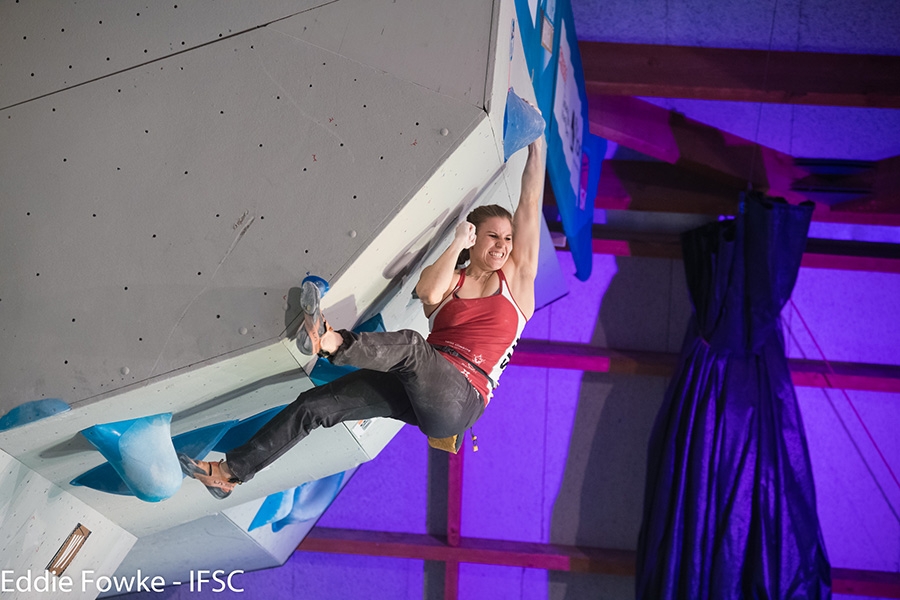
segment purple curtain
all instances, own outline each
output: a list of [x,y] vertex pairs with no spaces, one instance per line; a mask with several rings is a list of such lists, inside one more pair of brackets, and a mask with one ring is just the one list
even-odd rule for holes
[[686,276],[694,310],[677,367],[650,437],[643,519],[637,553],[636,597],[641,600],[679,599],[794,598],[831,598],[831,574],[817,516],[815,492],[804,429],[785,354],[779,316],[796,282],[813,208],[811,203],[791,205],[753,193],[742,200],[740,213],[735,219],[715,222],[682,235]]

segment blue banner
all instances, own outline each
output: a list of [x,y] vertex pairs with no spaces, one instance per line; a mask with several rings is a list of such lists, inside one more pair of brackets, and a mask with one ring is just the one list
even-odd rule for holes
[[516,0],[516,9],[527,65],[533,81],[538,106],[548,122],[546,134],[548,178],[555,196],[561,220],[576,267],[576,277],[583,281],[590,277],[592,264],[592,232],[594,205],[601,164],[606,150],[606,141],[589,133],[588,110],[581,59],[569,0]]

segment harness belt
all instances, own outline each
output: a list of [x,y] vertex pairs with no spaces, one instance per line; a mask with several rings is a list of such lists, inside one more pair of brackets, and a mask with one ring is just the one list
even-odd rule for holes
[[451,347],[431,344],[435,349],[458,358],[462,360],[470,366],[477,372],[485,377],[489,383],[492,390],[496,388],[496,384],[484,370]]

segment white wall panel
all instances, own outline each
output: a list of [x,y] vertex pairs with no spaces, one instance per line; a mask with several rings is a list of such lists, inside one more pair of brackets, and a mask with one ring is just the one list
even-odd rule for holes
[[444,237],[467,213],[478,200],[486,201],[485,186],[503,189],[503,202],[509,205],[509,193],[503,180],[498,175],[503,168],[494,150],[495,141],[488,120],[482,117],[465,130],[466,137],[431,177],[422,181],[412,201],[399,210],[367,247],[366,252],[350,264],[323,301],[331,322],[338,326],[351,326],[368,308],[393,295],[400,284],[409,283],[411,289],[425,263],[422,250],[441,252],[448,238]]
[[[240,504],[354,467],[377,455],[403,424],[394,421],[377,420],[361,435],[350,432],[353,423],[315,431],[284,456],[277,464],[259,473],[251,484],[239,487],[226,501],[217,501],[200,485],[188,484],[171,497],[159,503],[142,502],[131,496],[114,495],[88,488],[68,485],[69,480],[106,461],[78,432],[97,423],[112,422],[160,412],[173,412],[173,435],[228,420],[246,418],[273,407],[287,404],[312,384],[283,344],[274,344],[263,348],[129,390],[50,419],[0,433],[0,444],[30,468],[55,481],[59,487],[138,537],[152,535]],[[211,460],[221,456],[213,452]]]
[[[106,461],[79,432],[95,424],[112,422],[165,412],[173,413],[172,435],[223,421],[246,418],[269,408],[288,403],[311,384],[292,356],[279,343],[236,357],[128,389],[77,409],[0,433],[0,446],[23,463],[135,535],[144,535],[191,520],[203,514],[213,514],[229,503],[218,505],[202,486],[186,486],[171,498],[159,503],[145,503],[131,496],[118,496],[83,487],[69,486],[68,482],[84,472]],[[297,484],[317,476],[299,468],[294,475]],[[355,462],[361,462],[365,457],[354,442],[343,445],[359,455]],[[239,500],[229,500],[233,505],[253,498],[236,494]],[[269,493],[290,487],[288,482]],[[346,457],[335,451],[335,461]],[[266,495],[266,489],[260,489],[258,495]]]
[[[227,585],[227,578],[234,572],[233,585],[240,589],[237,571],[247,572],[275,567],[281,564],[266,548],[261,546],[242,528],[238,526],[224,514],[218,513],[173,528],[140,538],[132,550],[119,566],[115,576],[121,578],[132,577],[139,571],[163,578],[168,586],[181,585],[181,590],[191,595],[200,595],[203,591],[210,593],[217,588],[226,595],[236,593],[222,587]],[[213,571],[221,571],[220,579],[226,580],[225,584],[208,581]],[[198,582],[198,576],[206,577],[206,582]],[[111,592],[100,597],[114,596]]]
[[897,518],[900,505],[900,489],[890,471],[897,472],[900,449],[895,432],[900,425],[896,410],[899,395],[851,391],[845,397],[841,390],[797,388],[815,479],[818,510],[823,535],[831,564],[836,567],[876,570],[894,572],[900,570],[900,523]]
[[[84,544],[63,574],[71,579],[70,591],[57,593],[56,597],[91,599],[98,595],[93,586],[87,586],[87,591],[82,591],[82,571],[93,570],[93,577],[110,576],[134,544],[135,537],[95,510],[69,495],[4,452],[0,452],[0,568],[6,575],[8,589],[0,592],[5,597],[25,599],[54,597],[53,593],[31,590],[26,592],[28,580],[42,575],[59,548],[76,526],[81,523],[91,532]],[[27,577],[22,581],[16,581],[21,577]]]
[[785,326],[788,354],[793,357],[823,360],[886,364],[896,364],[900,337],[900,318],[881,318],[881,315],[900,315],[900,275],[891,273],[874,273],[825,269],[801,269],[791,303],[787,305],[782,315]]

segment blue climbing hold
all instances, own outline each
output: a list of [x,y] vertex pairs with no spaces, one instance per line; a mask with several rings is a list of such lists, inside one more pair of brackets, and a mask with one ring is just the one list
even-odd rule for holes
[[305,483],[295,488],[293,505],[288,515],[272,523],[272,530],[276,532],[291,524],[309,521],[319,518],[331,504],[337,496],[344,480],[345,472],[341,472],[318,480]]
[[347,365],[343,366],[335,365],[325,358],[318,357],[314,366],[309,375],[310,379],[315,386],[319,386],[324,385],[357,370],[357,367]]
[[203,427],[180,434],[172,439],[176,454],[182,453],[196,460],[203,460],[209,452],[213,450],[227,433],[238,424],[239,420],[228,420]]
[[301,282],[301,289],[303,284],[307,282],[311,282],[315,284],[320,290],[320,297],[325,295],[330,289],[330,285],[327,280],[317,276],[313,275],[307,275]]
[[248,529],[250,531],[282,519],[288,516],[293,508],[295,487],[287,490],[269,495],[264,501],[258,510]]
[[235,448],[242,445],[246,442],[269,421],[288,405],[285,404],[265,410],[240,421],[236,424],[230,427],[212,449],[218,452],[226,453]]
[[70,406],[65,402],[59,399],[41,399],[27,402],[12,409],[0,418],[0,431],[8,430],[19,426],[46,418],[59,413],[65,412],[70,410]]
[[[332,364],[329,360],[319,357],[316,362],[309,376],[314,385],[319,386],[329,383],[345,375],[357,370],[357,367],[349,366],[339,366]],[[386,329],[382,315],[378,313],[352,329],[355,333],[372,332],[384,332]]]
[[545,123],[541,112],[521,98],[510,88],[507,95],[506,108],[504,115],[503,131],[504,163],[508,160],[515,152],[529,145],[541,136],[545,129]]
[[290,524],[310,521],[319,518],[331,504],[339,492],[346,476],[351,471],[346,471],[302,484],[294,488],[273,494],[267,497],[258,510],[248,530],[250,531],[268,524],[272,524],[272,530],[276,532]]
[[[222,437],[237,421],[231,420],[200,428],[175,436],[172,440],[176,453],[183,453],[195,459],[199,460],[203,458],[212,450]],[[69,484],[76,486],[82,486],[111,494],[133,496],[134,494],[110,462],[106,462],[74,478]]]
[[116,471],[130,491],[139,499],[149,502],[157,502],[170,497],[180,488],[183,477],[170,433],[171,412],[133,419],[96,425],[81,432],[103,455]]

